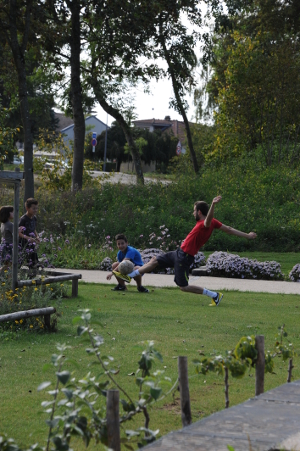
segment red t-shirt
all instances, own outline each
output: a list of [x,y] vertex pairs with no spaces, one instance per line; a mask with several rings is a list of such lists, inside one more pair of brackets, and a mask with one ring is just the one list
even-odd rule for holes
[[196,225],[187,236],[182,245],[181,244],[181,249],[185,252],[190,255],[195,256],[201,247],[207,242],[215,228],[218,229],[222,226],[222,223],[214,218],[213,217],[210,227],[208,228],[204,226],[204,220],[198,221]]

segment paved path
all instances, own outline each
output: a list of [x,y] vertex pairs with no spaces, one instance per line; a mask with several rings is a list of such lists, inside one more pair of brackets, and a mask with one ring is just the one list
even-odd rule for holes
[[[106,182],[114,183],[131,184],[135,184],[137,183],[137,179],[136,175],[119,172],[110,173],[101,171],[92,171],[91,173],[92,177],[96,178],[97,177],[101,177],[102,181],[103,182],[108,181]],[[168,184],[172,182],[170,180],[166,180],[157,176],[156,178],[146,177],[144,177],[145,184],[146,183],[154,183],[159,182],[163,184]]]
[[[234,290],[240,291],[276,293],[291,294],[296,294],[300,295],[300,283],[293,282],[273,281],[251,280],[227,278],[222,278],[203,276],[190,276],[190,284],[208,288],[216,291],[227,290],[231,291]],[[106,280],[107,272],[95,270],[84,270],[62,269],[57,268],[56,271],[67,272],[79,274],[82,274],[82,281],[92,283],[116,284],[114,280],[108,281]],[[143,285],[147,287],[176,287],[174,280],[174,276],[170,275],[152,274],[145,274],[143,277]],[[136,283],[132,282],[129,286],[133,288]]]
[[265,451],[278,450],[300,451],[300,380],[292,383],[283,385],[231,408],[216,413],[185,428],[168,434],[144,449],[151,451],[228,451],[227,445],[232,446],[235,451]]

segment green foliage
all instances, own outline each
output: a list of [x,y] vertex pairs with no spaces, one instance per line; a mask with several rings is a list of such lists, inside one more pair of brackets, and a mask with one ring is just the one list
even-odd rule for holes
[[299,43],[297,37],[299,28],[289,25],[291,11],[288,5],[281,6],[277,1],[266,2],[256,0],[250,3],[227,1],[228,10],[226,15],[218,10],[215,32],[207,49],[212,69],[207,89],[216,106],[215,110],[216,136],[215,145],[208,156],[214,160],[225,160],[229,157],[238,157],[245,152],[252,156],[257,146],[259,146],[264,163],[270,165],[283,161],[289,164],[297,164],[299,157],[299,147],[298,120],[300,112],[297,100],[300,89],[299,76]]
[[245,337],[242,337],[238,343],[237,344],[234,350],[234,354],[237,359],[246,360],[247,360],[252,367],[254,366],[257,360],[257,351],[255,347],[255,337],[253,336],[249,336]]
[[[210,371],[214,372],[218,375],[223,375],[225,367],[229,370],[231,376],[237,379],[244,377],[247,370],[255,367],[257,360],[257,351],[255,345],[255,336],[243,336],[236,345],[233,351],[226,351],[225,357],[220,355],[212,358],[205,357],[200,360],[196,359],[192,362],[196,365],[196,373],[205,375]],[[274,365],[274,356],[268,351],[265,355],[265,373],[273,373]]]
[[288,343],[288,345],[283,342],[284,338],[287,338],[288,333],[286,331],[284,323],[283,325],[278,327],[278,332],[277,337],[278,335],[279,339],[278,341],[278,337],[275,342],[275,351],[277,355],[282,357],[282,360],[285,361],[289,359],[292,359],[296,354],[296,353],[293,347],[293,344],[287,339]]
[[[39,149],[43,153],[42,157],[36,158],[34,160],[34,170],[39,173],[39,178],[40,182],[39,191],[47,190],[52,192],[57,190],[64,191],[70,190],[72,177],[73,154],[73,150],[66,146],[61,134],[57,135],[54,131],[40,129],[38,139],[36,143]],[[94,168],[90,160],[85,160],[83,170],[83,187],[90,186],[98,187],[99,185],[98,181],[91,176],[90,171]],[[90,140],[89,133],[86,138],[86,145]]]
[[[57,312],[51,316],[51,322],[50,329],[54,331],[56,330],[61,308],[62,299],[66,294],[66,289],[65,285],[59,283],[50,285],[50,284],[36,286],[34,279],[31,286],[25,286],[22,288],[17,288],[13,291],[11,288],[12,284],[12,276],[11,267],[0,272],[0,315],[12,313],[27,310],[52,306],[56,307]],[[45,331],[44,317],[31,317],[18,320],[5,322],[0,323],[1,339],[9,339],[11,331],[18,332],[22,330],[41,332]],[[28,277],[24,271],[19,271],[19,276],[20,280],[24,280]]]
[[[131,397],[119,384],[115,378],[119,371],[110,367],[113,358],[102,353],[100,349],[104,342],[103,338],[92,330],[91,313],[86,309],[81,311],[81,316],[73,318],[73,324],[84,323],[77,327],[77,335],[83,339],[87,338],[90,343],[90,347],[86,348],[86,353],[94,359],[93,366],[100,368],[93,375],[91,371],[79,379],[68,369],[70,365],[79,368],[77,362],[67,356],[69,346],[65,344],[57,344],[58,353],[52,355],[51,364],[44,365],[43,370],[47,371],[53,365],[56,377],[55,382],[45,381],[38,386],[38,391],[47,390],[48,399],[42,402],[43,412],[50,418],[45,421],[49,428],[46,449],[54,449],[60,451],[71,450],[70,446],[72,439],[77,438],[81,439],[86,447],[93,441],[107,446],[108,442],[106,414],[106,401],[107,391],[113,387],[117,387],[125,399],[121,399],[120,403],[123,408],[123,412],[120,417],[120,424],[129,421],[136,415],[142,413],[146,419],[145,427],[140,427],[135,430],[126,430],[126,438],[121,441],[125,443],[132,439],[140,447],[155,440],[159,430],[153,431],[148,428],[149,416],[147,409],[160,398],[166,395],[166,388],[171,389],[171,380],[163,375],[164,371],[158,370],[154,372],[150,372],[154,359],[162,360],[161,355],[155,350],[153,342],[147,342],[146,350],[142,354],[137,373],[142,370],[142,377],[136,378],[139,389],[138,400],[134,401]],[[22,451],[13,440],[9,440],[4,436],[0,436],[0,450]],[[34,449],[43,449],[34,444]]]
[[152,233],[160,237],[160,227],[164,225],[169,230],[170,238],[177,243],[183,240],[195,224],[192,214],[193,205],[196,200],[205,200],[209,203],[215,194],[222,194],[222,200],[215,210],[215,217],[225,224],[246,232],[255,231],[258,236],[256,240],[250,241],[236,238],[218,231],[213,233],[204,250],[223,250],[239,252],[248,250],[273,251],[298,251],[300,240],[300,212],[294,206],[299,202],[300,184],[298,172],[281,165],[276,168],[263,169],[253,161],[240,160],[232,168],[233,162],[219,168],[207,167],[201,177],[190,175],[177,176],[176,183],[165,184],[153,183],[139,188],[118,184],[103,183],[100,189],[87,189],[75,195],[65,192],[54,191],[50,198],[46,192],[40,192],[39,199],[41,207],[39,217],[39,229],[55,235],[62,235],[77,247],[80,242],[99,246],[107,235],[111,237],[123,231],[127,236],[131,245],[141,249],[149,246],[149,238]]
[[14,140],[16,133],[21,130],[18,128],[13,128],[8,125],[12,110],[7,108],[2,107],[2,104],[0,100],[0,170],[3,170],[3,165],[5,161],[12,160],[13,154],[15,150],[14,145]]

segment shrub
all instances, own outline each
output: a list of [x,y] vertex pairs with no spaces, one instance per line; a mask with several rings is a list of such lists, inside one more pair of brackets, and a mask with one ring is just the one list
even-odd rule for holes
[[[150,248],[142,251],[140,251],[142,259],[144,263],[145,264],[149,262],[153,257],[158,256],[164,253],[161,249],[157,248]],[[163,269],[158,266],[153,271],[153,273],[160,274],[174,274],[174,269],[172,268],[167,268]]]
[[296,264],[292,269],[289,274],[289,279],[295,282],[300,282],[300,264]]
[[105,257],[101,262],[99,268],[100,270],[105,271],[112,271],[112,259],[108,257]]
[[282,280],[284,276],[281,271],[280,264],[274,261],[259,262],[259,261],[246,258],[242,258],[237,255],[231,254],[224,252],[214,252],[207,260],[207,273],[212,276],[225,277],[253,279],[276,280]]
[[197,268],[198,268],[205,265],[206,260],[205,255],[201,252],[200,251],[195,255],[194,262],[190,267],[191,270]]

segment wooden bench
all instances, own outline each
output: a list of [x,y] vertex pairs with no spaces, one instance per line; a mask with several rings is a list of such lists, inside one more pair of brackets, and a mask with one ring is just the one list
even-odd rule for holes
[[50,318],[51,314],[56,313],[56,309],[53,307],[48,307],[44,308],[34,309],[29,310],[21,311],[8,314],[0,315],[0,322],[15,321],[32,317],[40,316],[44,316],[44,320],[45,326],[48,329],[52,328],[51,327]]
[[39,285],[43,285],[71,280],[72,280],[72,297],[78,297],[78,280],[82,278],[82,275],[80,274],[63,273],[52,271],[43,271],[43,278],[23,280],[17,281],[16,288],[21,288],[25,286]]

